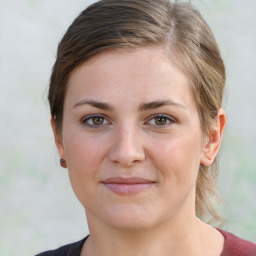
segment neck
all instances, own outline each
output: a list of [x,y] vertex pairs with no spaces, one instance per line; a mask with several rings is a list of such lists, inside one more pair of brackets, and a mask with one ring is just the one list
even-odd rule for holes
[[[138,256],[140,255],[165,256],[176,255],[174,256],[188,255],[192,256],[205,255],[209,254],[203,254],[207,248],[208,243],[213,240],[208,237],[214,230],[197,219],[194,215],[190,216],[187,215],[183,218],[174,218],[152,228],[143,230],[122,230],[107,226],[100,225],[100,227],[96,225],[97,221],[92,222],[88,221],[90,232],[91,233],[85,244],[81,255],[86,256],[86,255],[95,256],[101,255],[108,256],[117,256],[121,255],[124,256],[129,255]],[[89,224],[93,222],[93,226]],[[202,244],[205,248],[205,249],[202,248]],[[212,230],[209,232],[209,228]]]

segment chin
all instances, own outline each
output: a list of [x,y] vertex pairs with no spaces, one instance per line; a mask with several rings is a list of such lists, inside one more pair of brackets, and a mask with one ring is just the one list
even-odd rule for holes
[[137,231],[142,230],[149,229],[155,226],[160,220],[161,219],[156,217],[159,215],[155,212],[153,213],[151,209],[146,209],[142,206],[119,206],[121,205],[106,210],[103,218],[107,224],[115,228],[130,231]]

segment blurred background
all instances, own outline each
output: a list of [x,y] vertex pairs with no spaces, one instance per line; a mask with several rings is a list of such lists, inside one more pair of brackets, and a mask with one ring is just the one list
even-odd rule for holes
[[[46,100],[48,82],[58,43],[67,28],[73,20],[83,9],[94,1],[82,0],[0,0],[0,163],[0,256],[29,255],[81,239],[88,233],[84,210],[74,195],[69,183],[67,171],[59,166],[59,160],[49,122],[50,117],[48,104]],[[228,123],[221,153],[219,184],[219,188],[226,205],[221,210],[228,223],[223,228],[242,237],[256,242],[256,74],[256,20],[255,16],[256,4],[255,0],[217,0],[213,1],[201,0],[193,1],[209,24],[217,38],[227,69],[227,84],[224,105],[227,111]]]

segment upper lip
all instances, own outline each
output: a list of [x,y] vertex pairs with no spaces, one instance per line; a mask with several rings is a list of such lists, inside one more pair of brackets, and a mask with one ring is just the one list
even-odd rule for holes
[[108,178],[102,181],[102,183],[109,183],[126,184],[142,184],[151,183],[155,183],[155,181],[148,179],[140,177],[112,177]]

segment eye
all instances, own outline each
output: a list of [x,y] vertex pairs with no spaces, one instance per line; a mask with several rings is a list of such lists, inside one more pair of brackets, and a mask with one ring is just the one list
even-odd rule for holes
[[101,126],[109,124],[109,123],[104,116],[98,115],[91,115],[89,116],[88,116],[82,119],[81,122],[82,123],[85,125],[92,127],[101,127]]
[[175,122],[175,120],[171,117],[167,115],[160,114],[156,114],[158,115],[154,115],[147,123],[150,125],[159,126],[165,126]]

